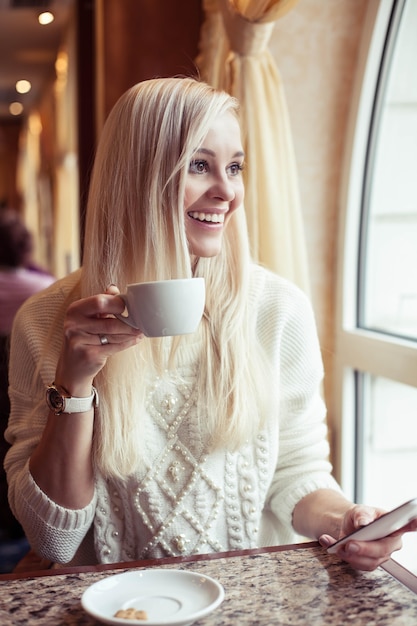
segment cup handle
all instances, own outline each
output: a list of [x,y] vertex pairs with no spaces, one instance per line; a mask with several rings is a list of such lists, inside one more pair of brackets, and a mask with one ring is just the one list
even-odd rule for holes
[[120,298],[124,301],[125,305],[125,309],[124,314],[120,314],[116,313],[114,314],[116,318],[117,318],[123,322],[134,328],[137,328],[132,318],[129,313],[127,305],[127,295],[125,294],[118,294]]

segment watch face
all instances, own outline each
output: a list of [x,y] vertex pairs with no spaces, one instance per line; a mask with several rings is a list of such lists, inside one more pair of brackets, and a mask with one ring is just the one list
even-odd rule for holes
[[47,391],[47,402],[51,409],[56,413],[62,412],[64,405],[64,399],[58,391],[58,390],[53,387],[49,387]]

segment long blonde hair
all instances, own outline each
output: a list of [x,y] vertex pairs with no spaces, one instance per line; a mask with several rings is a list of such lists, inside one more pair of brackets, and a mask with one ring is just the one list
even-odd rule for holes
[[[214,119],[228,110],[237,113],[238,105],[234,98],[192,78],[168,78],[145,81],[134,86],[120,98],[107,119],[98,148],[91,180],[87,212],[81,291],[82,297],[101,292],[111,282],[124,291],[128,283],[174,278],[189,277],[192,273],[184,223],[184,192],[186,175],[193,154],[204,139]],[[225,230],[221,252],[213,258],[200,258],[193,275],[205,277],[206,301],[204,318],[200,326],[201,352],[197,374],[198,412],[213,446],[226,445],[235,449],[259,430],[265,404],[265,359],[256,337],[255,321],[251,315],[248,295],[251,260],[243,205],[234,212]],[[140,466],[144,451],[138,443],[142,440],[140,415],[144,412],[146,380],[143,372],[159,374],[167,367],[175,367],[175,349],[187,350],[188,337],[173,342],[168,363],[166,357],[166,339],[144,339],[138,346],[111,357],[95,379],[100,395],[100,406],[96,420],[94,446],[96,464],[107,475],[125,476]]]

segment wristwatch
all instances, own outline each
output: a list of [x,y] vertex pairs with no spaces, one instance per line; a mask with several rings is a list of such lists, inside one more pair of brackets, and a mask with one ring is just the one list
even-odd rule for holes
[[63,388],[53,383],[46,388],[46,400],[49,407],[54,413],[56,415],[64,414],[80,413],[88,411],[92,408],[98,406],[99,400],[98,393],[95,387],[92,385],[92,392],[90,396],[81,398],[75,397],[71,397],[69,393]]

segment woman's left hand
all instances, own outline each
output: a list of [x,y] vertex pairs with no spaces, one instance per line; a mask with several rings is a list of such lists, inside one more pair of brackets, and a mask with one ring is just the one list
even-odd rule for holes
[[[347,562],[353,567],[361,570],[372,571],[389,559],[392,553],[402,548],[402,536],[405,532],[417,530],[417,520],[415,520],[390,535],[381,539],[370,541],[360,541],[355,539],[340,546],[336,553],[341,559]],[[336,539],[328,535],[323,535],[319,537],[319,541],[322,546],[327,548],[338,540],[347,535],[378,518],[386,512],[384,510],[362,505],[355,505],[346,512],[343,518],[340,537]]]

